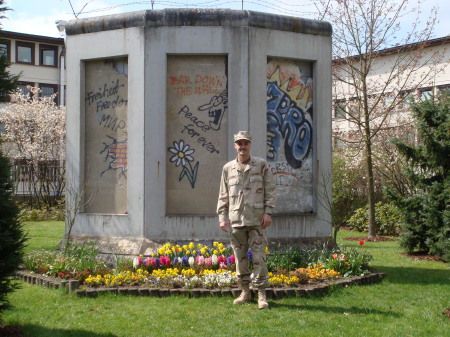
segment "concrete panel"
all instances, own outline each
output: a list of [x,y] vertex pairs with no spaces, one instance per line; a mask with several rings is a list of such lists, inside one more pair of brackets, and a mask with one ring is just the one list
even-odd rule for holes
[[276,181],[278,197],[275,213],[313,213],[313,204],[312,139],[313,93],[312,62],[278,58],[268,58],[267,69],[267,157]]
[[227,160],[227,129],[228,113],[227,70],[227,57],[221,55],[181,56],[169,55],[167,62],[167,144],[168,154],[166,162],[166,208],[167,214],[215,214],[218,192],[218,183],[213,183],[220,173],[222,164]]
[[123,214],[128,212],[127,202],[128,140],[128,65],[126,57],[115,59],[104,59],[85,62],[85,174],[85,190],[86,196],[90,201],[86,207],[85,212],[90,213]]

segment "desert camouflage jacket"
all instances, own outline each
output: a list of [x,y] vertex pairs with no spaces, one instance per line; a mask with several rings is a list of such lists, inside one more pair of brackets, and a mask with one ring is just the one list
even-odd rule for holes
[[265,159],[256,157],[251,157],[247,165],[242,169],[236,159],[224,165],[221,178],[217,211],[219,217],[219,221],[225,221],[229,220],[233,227],[249,226],[260,225],[261,220],[264,213],[271,214],[275,206],[276,196],[275,184],[273,176]]

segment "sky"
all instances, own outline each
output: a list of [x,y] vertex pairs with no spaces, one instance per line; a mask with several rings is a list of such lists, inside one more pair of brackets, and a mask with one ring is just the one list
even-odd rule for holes
[[[3,30],[54,37],[61,37],[54,22],[58,20],[72,20],[77,18],[83,18],[149,9],[153,9],[158,10],[166,8],[227,8],[237,10],[241,9],[308,18],[314,18],[317,11],[314,3],[318,0],[146,0],[36,0],[4,0],[6,6],[14,10],[6,12],[7,18],[1,21]],[[450,21],[447,16],[450,11],[450,0],[426,0],[421,12],[424,18],[428,17],[432,6],[438,7],[438,18],[439,22],[434,29],[434,37],[442,37],[450,35]],[[402,23],[406,29],[413,23],[406,18]],[[416,0],[410,1],[415,4]]]

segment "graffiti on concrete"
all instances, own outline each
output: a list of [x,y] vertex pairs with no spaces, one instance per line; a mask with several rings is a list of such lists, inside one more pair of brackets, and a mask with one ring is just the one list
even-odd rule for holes
[[181,96],[201,95],[210,94],[220,94],[219,90],[223,87],[226,82],[226,75],[213,75],[197,74],[192,76],[184,74],[181,74],[176,76],[168,76],[169,84],[175,92],[176,95]]
[[106,153],[105,157],[105,161],[109,161],[108,168],[101,173],[101,177],[107,171],[115,170],[119,170],[120,176],[127,177],[126,174],[128,170],[127,154],[127,150],[128,145],[127,140],[122,141],[118,142],[114,137],[107,136],[112,141],[109,143],[104,143],[104,149],[100,152],[101,154]]
[[211,119],[209,125],[214,131],[220,130],[221,123],[224,116],[226,112],[228,104],[228,93],[225,89],[220,95],[216,95],[212,97],[209,103],[202,105],[197,109],[200,111],[207,111],[210,118]]
[[178,142],[174,141],[173,143],[173,147],[169,147],[168,151],[174,155],[170,158],[170,162],[174,162],[177,167],[182,166],[182,170],[177,181],[181,181],[185,177],[187,178],[192,188],[195,188],[195,183],[197,179],[197,175],[199,166],[199,161],[194,166],[190,163],[194,161],[192,154],[196,151],[190,148],[190,145],[186,144],[182,139]]
[[266,84],[267,94],[267,116],[266,153],[276,183],[279,196],[276,208],[279,212],[300,213],[308,213],[313,211],[312,168],[313,134],[313,91],[312,62],[274,58],[268,60],[266,72],[267,80]]
[[282,83],[280,77],[280,68],[276,68],[274,72],[268,76],[267,87],[267,157],[269,161],[278,161],[280,148],[283,146],[283,150],[286,161],[291,167],[296,169],[302,167],[304,159],[308,157],[312,147],[312,128],[309,115],[297,102],[299,97],[303,97],[306,86],[299,82],[296,86],[292,86],[293,78],[288,78]]

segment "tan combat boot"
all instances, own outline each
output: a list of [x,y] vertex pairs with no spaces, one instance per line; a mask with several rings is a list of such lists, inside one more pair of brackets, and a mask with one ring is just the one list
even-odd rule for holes
[[269,305],[266,298],[266,292],[265,288],[261,288],[263,287],[259,288],[258,289],[258,308],[261,309],[266,309],[270,306]]
[[251,292],[249,286],[249,284],[243,284],[241,288],[242,288],[242,291],[239,297],[233,301],[233,304],[242,304],[246,302],[250,302],[251,300]]

